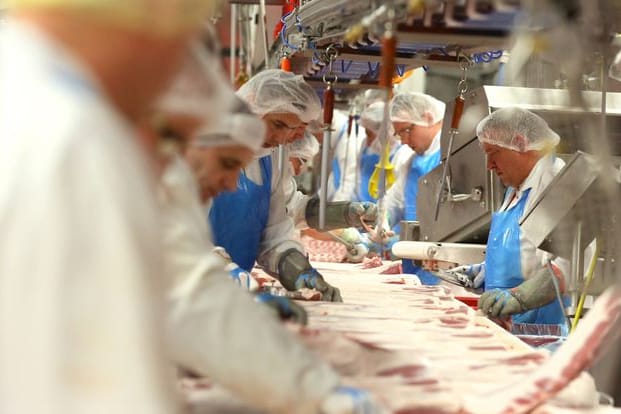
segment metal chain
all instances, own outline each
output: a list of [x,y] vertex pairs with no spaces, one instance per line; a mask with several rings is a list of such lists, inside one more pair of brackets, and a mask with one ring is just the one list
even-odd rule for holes
[[[328,61],[328,71],[323,76],[323,82],[329,85],[333,84],[338,82],[338,77],[333,71],[333,64],[336,59],[338,55],[338,51],[334,45],[331,45],[326,48],[324,56]],[[329,80],[330,76],[334,79]]]
[[472,60],[467,56],[460,54],[458,58],[459,62],[459,66],[461,70],[461,78],[459,82],[457,87],[459,96],[463,98],[463,95],[468,91],[467,74],[468,70],[473,66]]

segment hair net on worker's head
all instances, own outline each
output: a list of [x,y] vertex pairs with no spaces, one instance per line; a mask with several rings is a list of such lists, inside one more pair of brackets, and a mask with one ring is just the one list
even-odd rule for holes
[[245,102],[239,98],[235,97],[236,98],[233,110],[230,112],[221,116],[218,120],[205,124],[198,132],[194,141],[194,145],[202,147],[215,147],[240,145],[248,148],[255,152],[261,148],[265,140],[266,127],[263,121],[255,115],[251,113],[249,108]]
[[525,109],[514,107],[509,107],[496,110],[479,122],[476,132],[480,142],[495,145],[516,151],[522,152],[534,150],[539,151],[551,151],[557,146],[560,140],[559,135],[550,128],[544,119],[533,113]]
[[5,8],[10,9],[71,9],[85,12],[95,18],[141,31],[163,34],[173,34],[187,31],[200,26],[206,19],[215,15],[222,2],[221,0],[172,0],[156,1],[134,0],[4,0]]
[[613,61],[609,68],[609,76],[614,79],[620,81],[621,81],[621,51],[619,51]]
[[215,122],[224,114],[234,111],[238,99],[221,71],[216,58],[208,53],[200,44],[194,42],[191,46],[182,68],[168,89],[156,104],[157,110],[166,113],[178,114],[200,118],[206,123]]
[[423,126],[432,126],[443,119],[445,110],[445,104],[432,96],[420,93],[408,92],[404,92],[394,96],[390,105],[390,116],[392,122],[405,122]]
[[237,91],[237,95],[246,101],[254,113],[261,116],[271,113],[291,113],[297,115],[302,121],[307,123],[320,117],[321,104],[317,94],[311,86],[306,83],[302,76],[277,69],[270,69],[260,72],[251,78]]
[[313,158],[319,151],[319,144],[315,137],[308,131],[305,131],[303,138],[297,140],[289,144],[288,143],[289,157],[294,158],[298,158],[308,160]]
[[373,103],[363,110],[360,116],[360,125],[365,128],[371,130],[377,134],[380,129],[384,115],[385,103],[383,102],[376,102]]

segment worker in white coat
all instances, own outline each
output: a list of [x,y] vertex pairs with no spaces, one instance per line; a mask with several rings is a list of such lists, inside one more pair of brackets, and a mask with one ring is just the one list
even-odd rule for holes
[[[319,151],[319,143],[309,131],[305,130],[303,138],[288,144],[286,149],[289,162],[287,166],[288,173],[283,180],[284,189],[287,208],[287,212],[294,220],[296,224],[305,221],[305,208],[308,201],[307,196],[297,190],[297,183],[295,177],[301,175],[307,167],[308,163]],[[296,217],[297,213],[301,217]]]
[[[211,2],[195,0],[146,1],[6,0],[7,13],[0,35],[0,221],[3,232],[0,256],[0,413],[59,414],[99,413],[166,414],[177,412],[162,343],[161,293],[159,282],[163,278],[158,213],[149,142],[139,142],[133,127],[178,69],[188,42],[210,11]],[[191,15],[181,12],[190,6],[194,11]]]
[[[253,112],[261,117],[267,123],[267,133],[264,151],[242,172],[235,192],[221,194],[215,198],[209,212],[209,218],[214,235],[215,244],[224,248],[234,261],[243,269],[250,271],[257,261],[268,273],[277,277],[286,289],[314,288],[321,292],[324,300],[341,300],[340,292],[332,286],[311,266],[301,245],[295,239],[293,222],[286,212],[285,193],[273,155],[273,148],[279,144],[285,144],[302,137],[306,124],[318,118],[320,113],[320,102],[314,90],[299,76],[279,70],[266,70],[256,75],[240,88],[237,94],[248,103]],[[370,213],[362,205],[347,203],[334,203],[327,212],[328,222],[345,227],[360,225],[363,218]],[[318,223],[318,200],[310,197],[304,211],[308,223]]]
[[[417,220],[417,210],[418,180],[440,164],[440,137],[445,108],[445,104],[430,95],[406,92],[395,95],[391,101],[390,116],[396,135],[400,137],[403,144],[407,145],[414,151],[398,173],[395,184],[386,193],[385,202],[388,226],[392,229],[395,234],[385,246],[390,249],[391,243],[398,240],[399,224],[400,220]],[[436,284],[440,281],[429,272],[416,265],[411,260],[403,259],[402,263],[403,273],[416,274],[424,284]]]
[[[217,121],[204,126],[188,143],[186,158],[174,153],[169,154],[167,167],[162,178],[166,259],[166,273],[169,279],[168,310],[168,336],[175,362],[194,373],[206,376],[230,390],[251,407],[276,413],[313,413],[339,414],[362,413],[362,407],[368,406],[371,414],[379,412],[370,395],[362,390],[340,387],[338,375],[301,345],[263,306],[256,304],[248,293],[231,283],[225,269],[226,263],[213,247],[204,213],[204,203],[220,191],[235,189],[240,169],[249,163],[262,144],[265,127],[261,121],[243,111],[243,106],[234,105],[231,113],[220,116]],[[159,130],[169,134],[164,141],[184,141],[185,135],[195,132],[182,127],[188,124],[188,117],[196,119],[194,103],[201,103],[201,98],[191,101],[177,100],[172,92],[165,110],[157,119],[166,121]],[[221,103],[229,100],[225,94],[212,93],[211,100]],[[224,81],[214,70],[218,66],[211,64],[204,69],[216,79]],[[258,358],[257,349],[270,350]]]
[[563,161],[555,156],[554,150],[561,138],[537,115],[522,108],[500,108],[482,120],[477,127],[477,135],[480,143],[487,156],[487,168],[495,172],[507,189],[504,200],[499,210],[493,214],[484,263],[476,265],[462,266],[453,270],[468,276],[473,282],[474,287],[484,287],[485,291],[479,301],[479,308],[492,317],[512,317],[512,322],[561,325],[565,324],[564,312],[557,298],[555,286],[556,278],[560,291],[564,291],[564,275],[567,271],[568,262],[560,257],[553,260],[550,254],[537,248],[519,226],[519,221],[529,209],[564,165]]
[[[374,102],[363,110],[360,117],[360,123],[366,132],[366,137],[360,144],[357,156],[357,181],[354,194],[352,199],[358,201],[364,201],[375,202],[378,200],[369,194],[369,181],[380,161],[382,145],[378,137],[382,123],[384,112],[385,102]],[[403,171],[405,164],[411,159],[413,152],[409,146],[401,143],[399,138],[394,133],[394,128],[389,121],[388,147],[389,145],[389,160],[393,166],[395,172]]]

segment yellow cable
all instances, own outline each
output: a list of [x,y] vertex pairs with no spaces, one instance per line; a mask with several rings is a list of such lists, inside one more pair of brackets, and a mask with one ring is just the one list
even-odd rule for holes
[[585,282],[582,293],[580,297],[579,301],[570,331],[570,335],[574,332],[578,325],[580,317],[581,316],[587,294],[588,287],[592,281],[599,252],[599,247],[596,239],[595,244],[595,250],[587,271]]

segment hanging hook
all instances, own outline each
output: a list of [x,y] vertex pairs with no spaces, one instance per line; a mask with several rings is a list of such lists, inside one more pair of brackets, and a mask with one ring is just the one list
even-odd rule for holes
[[461,71],[461,78],[459,82],[457,87],[459,96],[463,98],[463,95],[467,92],[468,88],[467,77],[467,71],[472,67],[473,63],[472,59],[465,55],[459,54],[458,58],[459,64]]
[[[323,76],[323,82],[329,85],[333,84],[338,82],[338,77],[333,71],[333,64],[336,59],[339,53],[333,43],[331,45],[327,47],[324,53],[325,58],[328,60],[328,68],[327,72]],[[332,80],[328,79],[332,76]]]

